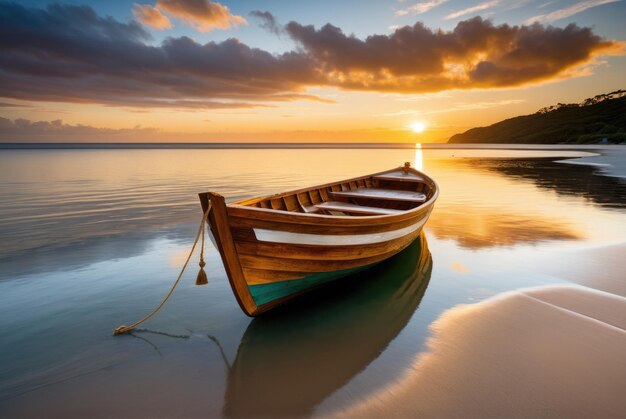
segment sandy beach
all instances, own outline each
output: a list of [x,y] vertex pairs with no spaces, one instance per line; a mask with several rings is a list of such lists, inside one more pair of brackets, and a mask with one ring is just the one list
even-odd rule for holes
[[568,286],[548,286],[504,294],[474,305],[461,305],[447,311],[431,327],[432,336],[427,343],[427,351],[419,355],[403,378],[369,398],[364,402],[334,413],[335,417],[563,417],[597,418],[624,417],[626,413],[623,391],[626,386],[626,361],[623,356],[626,350],[626,298],[582,287]]

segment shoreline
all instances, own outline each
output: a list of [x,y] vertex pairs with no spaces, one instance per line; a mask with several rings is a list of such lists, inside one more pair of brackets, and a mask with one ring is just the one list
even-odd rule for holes
[[427,342],[427,351],[419,354],[403,376],[396,382],[361,401],[339,411],[319,412],[320,416],[343,417],[417,416],[432,417],[622,417],[626,415],[626,405],[621,394],[626,385],[626,364],[622,355],[626,349],[626,318],[622,315],[626,310],[626,298],[574,284],[531,288],[500,294],[479,303],[455,306],[442,314],[430,327],[431,335]]
[[623,148],[613,148],[611,154],[605,154],[601,153],[596,156],[591,156],[560,160],[554,161],[558,163],[577,165],[584,165],[597,167],[602,175],[625,179],[626,179],[626,147],[622,146],[617,146]]

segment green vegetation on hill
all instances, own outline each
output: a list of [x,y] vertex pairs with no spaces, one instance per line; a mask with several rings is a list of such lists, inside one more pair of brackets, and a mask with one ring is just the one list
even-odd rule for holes
[[590,98],[578,104],[560,104],[540,109],[536,114],[516,117],[502,121],[486,127],[473,128],[463,133],[454,135],[449,139],[448,143],[515,143],[534,144],[567,143],[572,144],[601,143],[626,144],[626,90],[620,90]]

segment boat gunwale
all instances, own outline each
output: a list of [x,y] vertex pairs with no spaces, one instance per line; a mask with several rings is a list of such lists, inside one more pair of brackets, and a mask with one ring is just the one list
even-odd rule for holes
[[[226,205],[229,211],[229,215],[237,217],[247,218],[246,211],[251,211],[255,213],[255,217],[261,215],[260,219],[289,223],[299,223],[304,222],[308,224],[324,224],[324,221],[337,221],[342,224],[348,223],[360,224],[359,220],[367,221],[369,223],[381,221],[382,224],[394,220],[401,220],[415,216],[421,211],[427,211],[430,206],[435,202],[439,195],[439,186],[430,176],[412,167],[408,169],[423,176],[425,183],[433,189],[433,194],[429,199],[414,208],[408,209],[396,214],[351,216],[352,215],[329,215],[323,214],[288,211],[277,209],[253,207],[249,205],[266,199],[273,199],[332,186],[338,184],[367,178],[395,171],[399,169],[404,170],[405,168],[401,166],[393,169],[357,177],[299,189],[257,197],[250,198],[232,203]],[[262,216],[267,214],[267,218]],[[429,181],[432,185],[428,185]]]

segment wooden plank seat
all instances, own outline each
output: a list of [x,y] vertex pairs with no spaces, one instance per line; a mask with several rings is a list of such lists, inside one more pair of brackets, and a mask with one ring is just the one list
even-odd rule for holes
[[374,188],[359,188],[349,191],[337,191],[331,192],[331,194],[338,197],[357,198],[363,198],[398,201],[419,202],[425,202],[427,198],[425,194],[416,192],[400,190],[394,190]]
[[304,213],[314,213],[319,212],[319,208],[315,205],[301,205],[301,207]]
[[412,182],[423,182],[424,178],[415,174],[411,173],[397,172],[390,172],[382,174],[373,176],[374,179],[383,180],[393,181]]
[[363,206],[344,202],[330,201],[314,205],[319,209],[335,211],[339,211],[358,214],[377,215],[388,215],[400,213],[403,211],[392,209]]

